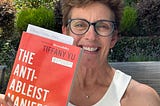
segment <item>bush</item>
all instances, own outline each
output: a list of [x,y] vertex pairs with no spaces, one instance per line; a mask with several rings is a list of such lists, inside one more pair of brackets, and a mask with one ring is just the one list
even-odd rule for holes
[[0,26],[1,30],[0,35],[1,38],[7,38],[12,36],[14,28],[14,22],[15,14],[15,10],[13,6],[10,2],[6,2],[0,1]]
[[17,9],[30,8],[38,8],[43,6],[49,9],[53,8],[53,5],[55,0],[14,0],[15,5]]
[[124,2],[126,6],[130,6],[136,4],[138,0],[124,0]]
[[110,61],[116,61],[120,62],[131,61],[160,61],[160,37],[122,37],[121,40],[118,41],[116,45],[113,49],[113,51],[110,56]]
[[14,7],[13,6],[11,2],[4,0],[6,1],[0,1],[0,64],[3,65],[7,65],[7,66],[9,69],[12,65],[16,51],[17,43],[18,41],[16,36],[15,35],[14,22],[15,16],[15,12],[16,12]]
[[123,12],[122,21],[121,19],[120,28],[121,34],[124,36],[131,36],[135,35],[135,31],[136,27],[137,23],[136,25],[137,21],[137,12],[135,8],[128,6],[126,6]]
[[0,52],[1,50],[0,55],[0,63],[1,65],[5,65],[7,66],[7,70],[5,72],[4,80],[2,88],[0,88],[0,93],[5,93],[6,88],[7,86],[11,71],[13,63],[15,57],[18,43],[19,39],[14,38],[14,40],[8,40],[0,39]]
[[0,27],[7,26],[5,25],[10,24],[10,22],[14,19],[15,15],[13,14],[15,14],[15,10],[13,6],[10,2],[0,2]]
[[25,31],[29,23],[30,24],[36,25],[47,29],[53,30],[54,28],[54,14],[52,9],[48,9],[44,7],[41,7],[36,9],[34,8],[29,8],[21,10],[17,16],[16,25],[19,32],[22,33],[22,31]]
[[138,11],[138,21],[139,19],[138,23],[140,30],[140,34],[143,35],[153,36],[152,35],[160,36],[160,7],[159,9],[160,5],[160,1],[158,0],[142,0],[138,3],[137,7]]
[[1,50],[0,55],[0,64],[2,65],[6,65],[8,69],[11,69],[13,63],[16,53],[16,52],[18,48],[19,41],[19,37],[13,37],[15,38],[11,40],[9,39],[0,39],[0,52]]
[[62,14],[60,1],[59,0],[54,3],[54,7],[55,21],[55,27],[56,25],[55,30],[57,32],[62,33],[62,29],[61,31],[62,27]]

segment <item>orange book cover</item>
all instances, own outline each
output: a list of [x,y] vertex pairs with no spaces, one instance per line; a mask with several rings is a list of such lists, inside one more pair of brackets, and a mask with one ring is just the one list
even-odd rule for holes
[[9,96],[14,102],[14,106],[66,106],[68,102],[72,83],[80,57],[81,53],[81,49],[75,46],[67,44],[46,38],[29,33],[25,32],[23,32],[22,36],[16,56],[9,81],[6,92],[5,94]]

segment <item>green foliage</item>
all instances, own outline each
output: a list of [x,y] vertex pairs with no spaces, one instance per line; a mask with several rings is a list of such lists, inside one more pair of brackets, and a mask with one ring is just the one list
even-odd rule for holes
[[14,0],[15,5],[17,9],[30,8],[34,8],[45,7],[49,9],[53,8],[53,5],[55,0]]
[[0,27],[6,26],[6,24],[9,24],[14,18],[15,10],[13,6],[10,2],[0,2]]
[[7,86],[11,71],[13,63],[16,53],[19,39],[18,38],[14,38],[14,40],[8,40],[0,39],[0,52],[1,50],[0,55],[0,64],[2,65],[6,65],[7,67],[6,71],[5,71],[3,84],[1,90],[0,88],[0,93],[5,93],[6,88]]
[[124,2],[126,6],[130,6],[137,3],[137,1],[140,1],[138,0],[124,0]]
[[6,65],[8,71],[5,71],[5,73],[6,73],[4,77],[5,78],[4,80],[3,87],[4,88],[0,89],[1,93],[4,93],[6,88],[9,77],[10,70],[12,66],[13,61],[16,53],[16,49],[18,40],[16,39],[17,37],[16,38],[14,34],[15,32],[14,27],[15,11],[14,7],[13,6],[10,2],[5,1],[5,2],[0,1],[0,64],[2,65]]
[[123,62],[128,61],[160,61],[160,37],[122,37],[118,42],[116,45],[113,49],[113,51],[110,56],[110,60],[113,61],[118,61],[120,62],[125,61]]
[[62,33],[62,29],[61,31],[62,25],[62,14],[60,1],[59,0],[54,3],[54,8],[55,20],[55,24],[56,28],[55,26],[55,31],[60,32],[58,33]]
[[4,77],[3,75],[4,78],[0,89],[0,93],[3,94],[5,93],[9,79],[11,71],[7,68],[4,73]]
[[15,57],[16,52],[17,48],[17,46],[19,41],[18,37],[16,40],[16,38],[13,40],[8,40],[0,39],[0,52],[1,50],[0,55],[0,63],[4,65],[7,65],[7,67],[10,67],[12,64]]
[[24,31],[25,31],[29,23],[30,24],[36,25],[47,29],[53,30],[54,28],[54,14],[52,9],[48,9],[44,7],[41,7],[36,9],[34,8],[29,8],[21,10],[17,16],[17,19],[16,24],[18,31],[20,31],[21,34],[23,30]]
[[140,34],[143,35],[154,36],[152,35],[160,36],[160,0],[142,0],[138,3],[137,7],[138,11],[138,23]]
[[4,38],[11,37],[13,33],[14,27],[14,22],[15,14],[15,10],[13,6],[10,2],[4,2],[0,1],[0,30],[1,28],[0,34],[0,38]]
[[[16,51],[15,53],[16,49],[15,42],[18,42],[15,35],[14,36],[15,32],[14,26],[15,12],[16,12],[14,7],[13,6],[11,2],[7,1],[0,1],[0,64],[5,65],[7,65],[8,68],[11,67],[11,63],[12,64]],[[14,40],[13,39],[13,38],[16,39],[16,41]]]
[[136,27],[137,16],[137,12],[135,8],[128,6],[126,6],[123,12],[122,21],[121,19],[120,28],[121,34],[124,36],[133,36],[133,33]]
[[[5,77],[2,90],[1,88],[0,91],[0,93],[4,93],[6,88],[14,60],[18,46],[21,34],[17,33],[16,26],[14,26],[15,18],[15,11],[14,6],[7,2],[3,3],[0,1],[0,64],[3,65],[7,65],[7,71],[5,71]],[[26,30],[24,26],[26,25],[27,27],[27,23],[26,22],[37,25],[41,26],[45,28],[52,29],[54,28],[54,17],[53,8],[52,3],[53,1],[46,3],[43,4],[42,2],[45,1],[47,2],[47,0],[39,0],[41,3],[37,9],[33,8],[33,5],[28,5],[29,2],[25,2],[28,1],[33,2],[36,0],[16,0],[20,3],[19,8],[18,7],[17,8],[18,4],[14,4],[16,5],[16,9],[18,8],[18,10],[16,24],[17,26],[17,22],[21,20],[22,24],[18,23],[21,25],[18,30]],[[22,11],[28,10],[28,7],[26,6],[30,6],[32,9],[24,14],[24,16],[19,17],[20,13],[21,15],[21,10],[19,9],[22,9]],[[29,16],[29,18],[33,18],[35,19],[30,19],[30,21],[27,20],[27,16]],[[44,8],[44,6],[46,7],[48,8]],[[20,20],[18,19],[21,18]],[[50,8],[51,6],[52,8]],[[24,20],[24,24],[23,22]],[[24,28],[21,28],[22,27]]]

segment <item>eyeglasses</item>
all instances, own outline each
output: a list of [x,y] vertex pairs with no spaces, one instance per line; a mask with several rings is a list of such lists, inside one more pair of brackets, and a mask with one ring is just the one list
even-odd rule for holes
[[68,22],[69,27],[72,33],[76,34],[77,35],[82,35],[86,33],[89,29],[92,24],[94,27],[94,29],[97,34],[98,35],[106,37],[111,35],[116,28],[115,25],[116,27],[116,23],[114,21],[104,20],[99,20],[93,23],[91,23],[88,21],[84,19],[69,19]]

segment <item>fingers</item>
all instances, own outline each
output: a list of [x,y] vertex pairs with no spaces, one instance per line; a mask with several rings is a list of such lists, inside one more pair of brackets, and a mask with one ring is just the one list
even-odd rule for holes
[[[4,100],[5,96],[4,94],[0,94],[0,104],[6,104],[5,103],[5,98]],[[0,105],[0,106],[1,106],[2,105]]]
[[6,98],[4,98],[7,105],[8,106],[13,106],[13,102],[10,97],[6,96],[4,97]]
[[2,103],[4,106],[13,106],[13,100],[12,102],[11,98],[8,98],[10,97],[3,95],[5,94],[0,94],[0,106],[1,106]]

